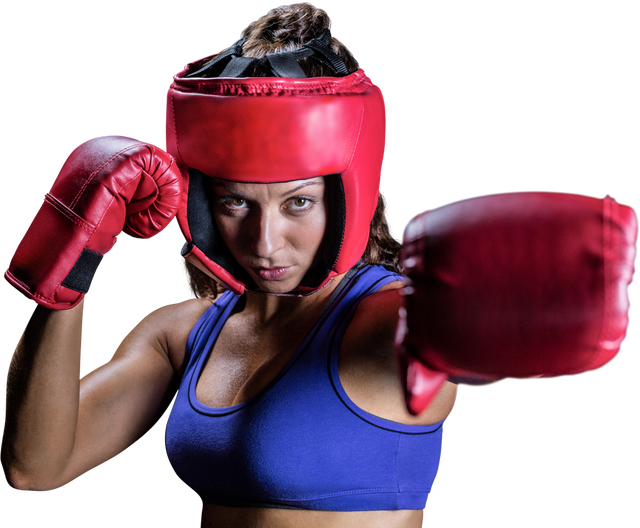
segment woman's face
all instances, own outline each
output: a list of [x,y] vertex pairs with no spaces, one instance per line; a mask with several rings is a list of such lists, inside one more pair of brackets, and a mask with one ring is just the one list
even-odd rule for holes
[[249,274],[261,290],[271,293],[286,293],[296,288],[309,269],[318,261],[327,223],[324,177],[309,179],[283,183],[257,184],[238,183],[221,180],[214,180],[214,218],[220,234],[235,259]]

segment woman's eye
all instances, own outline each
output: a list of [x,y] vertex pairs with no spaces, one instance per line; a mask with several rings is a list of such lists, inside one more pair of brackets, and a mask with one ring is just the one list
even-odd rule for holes
[[[219,202],[229,214],[237,213],[242,210],[249,209],[250,206],[245,199],[237,196],[227,196],[219,199]],[[287,203],[283,207],[291,212],[302,212],[308,210],[313,204],[316,201],[307,197],[294,197],[285,202]]]
[[300,197],[296,197],[291,199],[289,203],[291,204],[291,209],[296,210],[300,210],[308,208],[310,206],[311,202],[308,198]]
[[224,205],[228,207],[228,208],[237,209],[246,207],[247,205],[245,200],[241,198],[237,197],[229,197],[223,200]]

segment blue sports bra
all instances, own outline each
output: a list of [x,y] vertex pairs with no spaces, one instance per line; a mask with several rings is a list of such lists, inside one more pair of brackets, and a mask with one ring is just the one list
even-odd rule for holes
[[437,471],[441,448],[442,422],[427,426],[411,426],[376,417],[357,407],[346,394],[338,376],[338,354],[342,338],[359,302],[366,296],[400,277],[377,266],[366,266],[340,284],[341,288],[329,303],[289,362],[268,386],[256,396],[240,404],[222,408],[205,406],[196,398],[196,385],[208,355],[219,333],[239,298],[227,291],[204,313],[191,332],[187,345],[188,363],[166,428],[166,447],[170,461],[179,477],[199,494],[204,502],[232,506],[277,507],[340,511],[423,509]]

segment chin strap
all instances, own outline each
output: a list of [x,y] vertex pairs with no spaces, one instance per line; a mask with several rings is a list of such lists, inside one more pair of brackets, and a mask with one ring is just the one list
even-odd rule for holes
[[260,66],[277,77],[290,78],[308,78],[297,61],[303,58],[312,57],[331,69],[335,76],[339,77],[347,75],[348,71],[343,60],[329,48],[331,37],[330,29],[325,29],[320,36],[306,43],[299,49],[291,51],[271,53],[259,58],[242,57],[242,47],[247,38],[240,39],[225,51],[219,54],[202,68],[185,76],[188,77],[242,77],[249,68]]

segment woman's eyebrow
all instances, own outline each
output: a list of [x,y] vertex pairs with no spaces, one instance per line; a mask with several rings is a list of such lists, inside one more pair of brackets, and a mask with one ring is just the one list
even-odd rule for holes
[[[250,198],[242,193],[236,189],[228,186],[221,182],[217,182],[212,183],[214,187],[224,187],[228,191],[245,200],[250,200]],[[319,185],[323,182],[315,181],[308,181],[284,193],[280,196],[281,198],[290,194],[297,192],[301,189],[310,185]]]
[[301,189],[308,186],[315,185],[320,185],[324,182],[318,181],[306,181],[297,187],[282,194],[282,197],[295,193]]
[[213,186],[216,187],[221,187],[225,189],[230,193],[235,195],[243,199],[248,200],[249,198],[237,189],[228,186],[223,183],[219,182],[214,182]]

